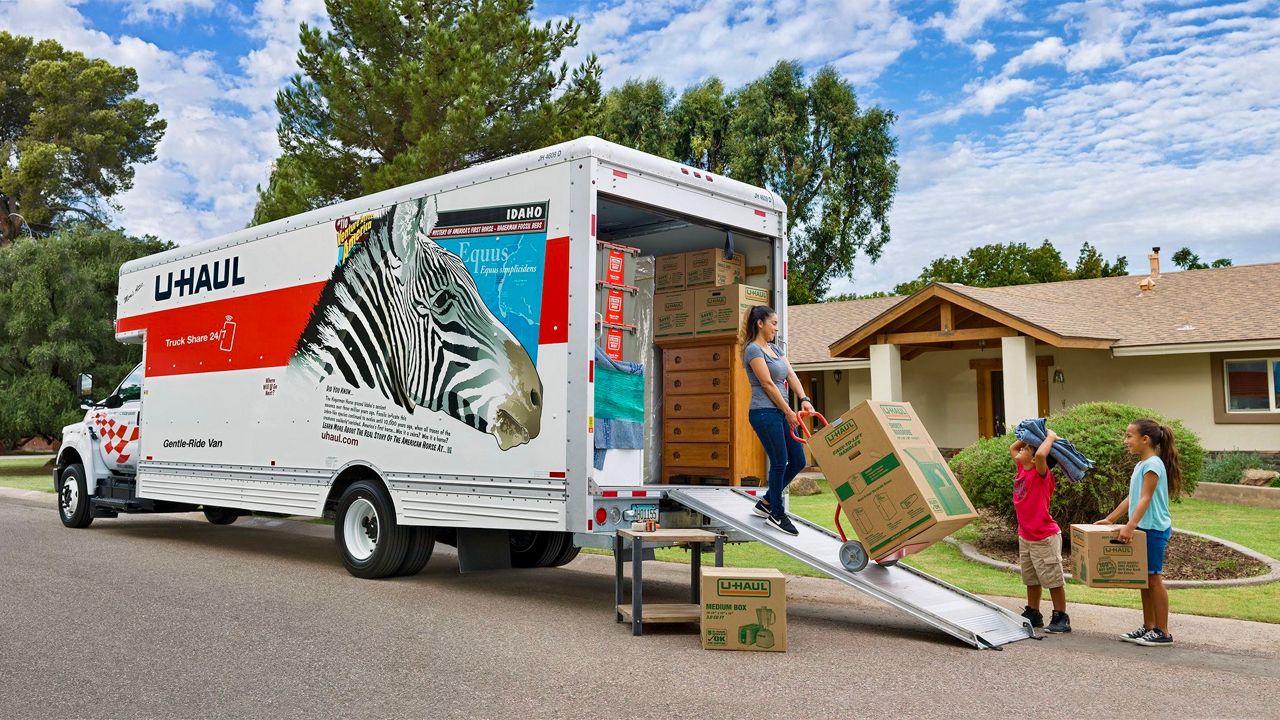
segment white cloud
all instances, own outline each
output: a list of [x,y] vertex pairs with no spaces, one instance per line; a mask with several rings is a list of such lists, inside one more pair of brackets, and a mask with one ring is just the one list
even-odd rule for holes
[[181,21],[190,13],[198,14],[207,13],[219,7],[234,10],[234,5],[220,3],[213,0],[126,0],[122,3],[126,11],[126,22],[135,23]]
[[1066,48],[1061,38],[1055,37],[1050,37],[1039,41],[1029,48],[1007,62],[1000,74],[1007,76],[1013,76],[1025,68],[1048,64],[1059,64],[1067,52]]
[[1005,0],[956,0],[953,12],[948,16],[941,13],[935,14],[930,20],[927,26],[941,29],[946,40],[953,43],[960,43],[980,31],[988,21],[1006,14],[1010,9],[1010,4]]
[[777,3],[764,0],[708,0],[704,3],[673,0],[624,0],[611,6],[575,13],[582,24],[579,46],[566,57],[572,65],[588,53],[597,53],[604,68],[606,85],[616,85],[630,78],[659,77],[678,90],[714,74],[732,88],[758,77],[782,58],[796,59],[808,66],[829,64],[854,83],[871,82],[915,42],[910,21],[895,10],[890,0],[791,0]]
[[996,52],[996,48],[991,42],[984,40],[979,40],[968,47],[975,56],[979,63],[983,62],[989,57]]

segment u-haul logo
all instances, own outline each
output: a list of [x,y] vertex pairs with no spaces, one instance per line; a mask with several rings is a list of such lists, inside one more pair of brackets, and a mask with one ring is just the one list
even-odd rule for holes
[[912,418],[905,407],[897,405],[881,405],[881,413],[888,419],[895,420],[911,420]]
[[837,421],[838,423],[834,428],[823,436],[823,440],[829,447],[833,447],[842,440],[858,430],[857,424],[851,420],[846,420],[842,421]]
[[717,594],[721,596],[734,597],[771,597],[771,581],[766,579],[717,579]]
[[1120,545],[1108,544],[1103,546],[1103,555],[1134,555],[1133,548],[1131,545]]
[[205,291],[224,289],[230,286],[236,286],[245,284],[245,279],[240,273],[238,261],[240,259],[237,256],[180,269],[176,276],[171,270],[164,276],[156,275],[154,297],[156,301],[168,300],[176,293],[178,297],[196,294]]

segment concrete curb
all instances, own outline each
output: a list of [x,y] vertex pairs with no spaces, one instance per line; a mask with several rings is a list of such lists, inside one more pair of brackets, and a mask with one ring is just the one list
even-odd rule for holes
[[[1244,546],[1219,538],[1205,534],[1175,528],[1175,532],[1193,536],[1216,542],[1267,565],[1270,569],[1267,574],[1251,577],[1220,580],[1166,580],[1164,584],[1168,588],[1192,588],[1254,586],[1268,584],[1280,580],[1280,562]],[[958,548],[966,559],[997,569],[1020,575],[1022,571],[1018,565],[997,560],[980,552],[973,545],[949,537],[944,541]],[[1072,574],[1063,572],[1065,577],[1072,578]]]

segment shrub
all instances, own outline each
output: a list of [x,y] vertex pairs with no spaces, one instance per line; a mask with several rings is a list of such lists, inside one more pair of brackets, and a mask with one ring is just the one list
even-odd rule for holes
[[1239,484],[1244,470],[1250,469],[1268,469],[1265,461],[1255,453],[1228,453],[1206,462],[1201,480],[1207,482],[1230,484]]
[[[1123,437],[1127,425],[1135,419],[1149,417],[1172,427],[1181,457],[1184,495],[1190,495],[1199,481],[1204,462],[1204,451],[1198,437],[1177,420],[1170,420],[1149,409],[1114,402],[1095,402],[1075,406],[1048,419],[1047,426],[1073,443],[1079,451],[1096,463],[1096,467],[1080,483],[1073,483],[1061,473],[1055,473],[1056,489],[1051,505],[1052,516],[1065,529],[1068,524],[1093,522],[1111,511],[1128,493],[1130,477],[1138,459],[1124,450]],[[1016,522],[1012,499],[1012,484],[1016,469],[1007,447],[1016,439],[1011,435],[981,440],[957,453],[950,465],[975,506]]]

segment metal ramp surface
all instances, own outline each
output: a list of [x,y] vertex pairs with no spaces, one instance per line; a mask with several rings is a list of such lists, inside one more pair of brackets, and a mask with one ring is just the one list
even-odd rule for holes
[[668,498],[813,567],[979,649],[992,648],[1034,636],[1034,630],[1021,616],[906,565],[880,566],[873,562],[860,572],[850,572],[840,563],[838,551],[843,542],[835,533],[791,514],[800,533],[794,537],[783,533],[752,513],[757,498],[736,488],[675,488],[668,492]]

